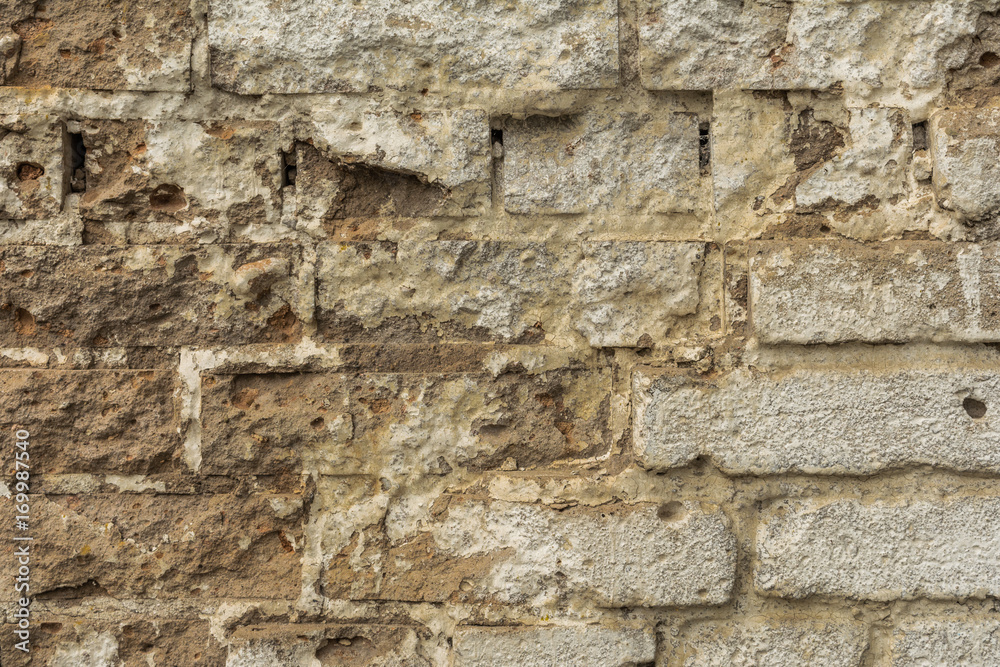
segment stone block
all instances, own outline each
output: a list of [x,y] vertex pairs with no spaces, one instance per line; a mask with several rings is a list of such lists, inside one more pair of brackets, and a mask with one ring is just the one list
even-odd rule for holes
[[420,635],[428,632],[422,628],[397,625],[336,624],[246,625],[237,629],[230,639],[228,657],[224,667],[280,667],[324,665],[336,665],[340,667],[429,667],[433,664],[419,652]]
[[944,110],[933,115],[929,125],[929,140],[933,162],[932,181],[937,202],[942,208],[955,211],[969,226],[994,229],[1000,214],[1000,166],[995,157],[1000,148],[1000,108],[985,108],[972,110]]
[[554,664],[563,667],[589,667],[596,665],[620,667],[653,662],[655,658],[656,638],[652,628],[643,628],[575,624],[564,626],[488,627],[461,626],[456,629],[454,639],[455,667],[505,667],[516,664],[526,667],[547,667]]
[[970,620],[958,621],[914,620],[903,622],[893,630],[889,645],[889,657],[892,667],[917,667],[921,665],[990,665],[1000,663],[1000,624],[993,620],[982,619]]
[[68,185],[64,169],[64,126],[56,117],[32,115],[0,115],[0,220],[11,219],[16,220],[50,218],[59,214]]

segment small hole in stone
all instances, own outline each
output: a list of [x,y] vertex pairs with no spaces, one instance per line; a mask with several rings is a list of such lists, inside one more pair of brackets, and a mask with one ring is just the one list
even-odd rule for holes
[[491,129],[491,145],[495,145],[498,144],[503,145],[503,129]]
[[927,126],[926,122],[921,122],[912,125],[913,147],[914,152],[924,151],[928,149],[927,132]]
[[820,232],[825,234],[830,232],[831,228],[830,227],[826,225],[822,225],[819,229]]
[[699,166],[702,171],[706,170],[710,164],[711,157],[710,127],[708,122],[699,123]]
[[985,416],[987,409],[985,403],[970,397],[968,397],[963,400],[963,407],[969,416],[974,419],[979,419]]
[[282,153],[282,187],[293,186],[296,184],[297,172],[297,162],[295,153]]
[[31,181],[39,179],[44,173],[44,168],[37,164],[26,162],[21,162],[16,165],[16,170],[17,178],[21,181]]
[[673,501],[660,506],[657,513],[658,518],[665,522],[673,522],[682,519],[685,513],[683,503],[677,501]]
[[323,417],[318,417],[312,421],[310,425],[314,429],[319,430],[323,428],[325,424]]
[[171,213],[181,210],[187,207],[187,201],[182,189],[176,185],[170,184],[163,184],[158,186],[150,195],[149,202],[152,209],[156,211]]
[[988,68],[993,68],[1000,64],[1000,56],[993,52],[987,52],[983,53],[979,60],[980,67]]

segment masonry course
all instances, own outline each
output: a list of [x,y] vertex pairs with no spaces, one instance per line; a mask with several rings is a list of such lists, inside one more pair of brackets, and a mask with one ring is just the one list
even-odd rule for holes
[[[255,0],[135,1],[9,0],[0,6],[0,434],[0,664],[53,666],[400,667],[795,665],[865,667],[997,664],[997,428],[1000,75],[999,0],[718,0],[446,0]],[[31,538],[32,653],[16,650],[19,564],[14,535]],[[19,488],[17,436],[30,431],[30,485]],[[21,493],[30,501],[28,529],[16,529]]]

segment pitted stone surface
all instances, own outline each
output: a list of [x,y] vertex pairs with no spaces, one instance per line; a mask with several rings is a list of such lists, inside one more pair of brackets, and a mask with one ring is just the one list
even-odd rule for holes
[[52,217],[60,212],[65,191],[63,141],[64,127],[58,118],[34,115],[0,115],[0,219],[35,219]]
[[506,667],[515,663],[526,667],[547,667],[551,665],[570,667],[589,667],[600,664],[609,667],[620,667],[651,662],[655,659],[656,637],[652,629],[603,627],[598,625],[573,625],[562,627],[460,627],[456,629],[455,648],[455,667]]
[[430,667],[433,663],[421,654],[418,633],[422,628],[393,625],[341,624],[324,624],[303,623],[291,625],[276,624],[239,627],[233,634],[225,667],[309,667],[328,664],[344,667]]
[[566,118],[533,116],[522,122],[511,122],[504,133],[504,205],[507,211],[517,214],[578,213],[616,209],[661,212],[689,212],[699,210],[702,205],[699,164],[699,120],[692,114],[666,111],[610,113],[598,109]]
[[1000,302],[998,295],[997,246],[903,242],[871,246],[823,241],[757,242],[751,245],[750,272],[750,305],[755,331],[762,342],[804,344],[849,342],[894,343],[913,341],[945,341],[983,342],[1000,340]]
[[889,650],[892,667],[916,667],[920,665],[991,665],[1000,661],[1000,625],[995,620],[983,619],[971,619],[967,621],[912,621],[902,624],[892,632]]
[[809,622],[803,618],[785,620],[734,622],[701,622],[684,629],[679,638],[670,640],[676,661],[667,663],[681,667],[720,667],[762,665],[778,667],[804,665],[819,667],[858,667],[869,642],[862,625],[833,622]]
[[728,473],[761,475],[794,472],[821,474],[873,474],[883,470],[922,465],[981,472],[1000,472],[1000,455],[994,446],[1000,434],[1000,377],[990,370],[970,371],[965,369],[884,371],[864,369],[799,368],[769,372],[739,370],[705,380],[691,373],[641,370],[634,377],[634,441],[640,464],[656,471],[687,465],[697,457],[706,456]]
[[404,523],[396,523],[391,511],[386,522],[387,541],[374,534],[357,537],[327,568],[325,590],[328,595],[356,599],[386,599],[444,602],[460,595],[497,603],[546,605],[575,597],[603,607],[637,607],[675,605],[718,604],[728,600],[733,583],[736,545],[724,514],[703,510],[695,503],[608,505],[595,508],[576,507],[559,511],[538,505],[453,496],[443,497],[420,529],[412,533],[406,526],[411,519],[398,516]]
[[944,208],[956,211],[970,224],[976,226],[985,225],[992,230],[1000,214],[1000,166],[994,158],[1000,148],[1000,108],[943,111],[933,116],[930,126],[930,140],[933,158],[933,183],[938,204]]
[[[391,335],[398,340],[422,341],[444,339],[535,343],[551,337],[562,341],[582,334],[591,346],[636,345],[645,334],[653,341],[664,340],[668,328],[679,318],[695,312],[699,303],[699,279],[704,256],[701,243],[613,242],[560,246],[532,243],[454,241],[446,242],[383,244],[324,244],[319,251],[318,280],[319,327],[327,339],[334,341],[384,340]],[[617,324],[612,331],[604,323],[613,321]]]
[[763,517],[757,533],[758,565],[754,573],[754,585],[765,594],[793,598],[828,595],[868,600],[982,598],[1000,593],[1000,498],[954,497],[939,501],[863,502],[856,500],[807,501],[783,500],[775,503]]
[[365,92],[383,89],[436,90],[451,85],[550,90],[611,87],[617,84],[618,54],[618,6],[612,0],[550,0],[541,4],[520,0],[501,5],[484,0],[439,3],[380,0],[349,4],[333,0],[293,0],[277,7],[263,0],[210,0],[209,31],[214,85],[242,94],[332,92]]

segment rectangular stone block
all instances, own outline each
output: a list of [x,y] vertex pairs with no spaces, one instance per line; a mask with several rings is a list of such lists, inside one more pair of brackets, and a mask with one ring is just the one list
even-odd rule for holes
[[295,188],[299,224],[316,221],[329,229],[335,220],[380,217],[419,217],[479,215],[490,209],[491,201],[492,160],[489,119],[484,110],[468,109],[406,113],[382,108],[357,112],[345,111],[337,121],[313,122],[298,132],[310,138],[310,143],[298,143]]
[[984,236],[995,230],[1000,212],[1000,166],[992,157],[1000,148],[1000,108],[993,107],[973,110],[944,110],[933,115],[930,120],[928,137],[933,161],[932,181],[938,206],[956,212],[965,223],[975,231],[982,231]]
[[563,626],[490,627],[458,626],[454,636],[454,667],[505,667],[516,664],[525,667],[547,667],[554,664],[563,667],[591,667],[595,665],[614,667],[651,663],[655,660],[656,638],[653,628],[621,627],[595,625],[574,624]]
[[432,5],[407,3],[403,0],[375,0],[362,4],[348,4],[334,0],[288,4],[276,8],[262,0],[210,0],[208,33],[214,86],[242,94],[348,92],[374,92],[385,89],[442,90],[453,86],[524,90],[548,90],[615,87],[618,80],[618,4],[611,0],[558,0],[544,5],[520,0],[501,5],[486,3],[469,4],[453,0]]
[[852,500],[779,501],[763,515],[756,537],[758,561],[754,574],[755,587],[765,594],[792,598],[825,595],[880,601],[923,598],[940,599],[982,598],[1000,593],[1000,499],[987,497],[950,497],[946,500],[934,501],[913,500],[903,504]]
[[993,620],[983,619],[970,619],[961,621],[942,621],[928,620],[904,622],[892,632],[889,648],[889,653],[892,667],[917,667],[923,665],[985,665],[1000,664],[1000,624]]
[[986,370],[891,370],[796,368],[769,372],[740,370],[709,378],[683,372],[637,371],[633,378],[634,444],[641,466],[658,471],[689,464],[697,457],[706,457],[727,473],[765,475],[793,472],[828,474],[871,474],[890,469],[923,465],[973,472],[1000,472],[1000,453],[996,449],[997,409],[1000,404],[1000,374]]
[[[301,559],[303,547],[303,496],[292,494],[241,495],[229,494],[176,495],[143,493],[90,493],[82,495],[31,495],[28,528],[23,534],[34,538],[30,546],[31,567],[30,594],[52,599],[101,598],[256,598],[297,599],[301,592]],[[21,544],[9,539],[0,543],[0,576],[12,582],[17,564],[13,549]],[[14,503],[8,500],[0,505],[6,525],[14,527]],[[13,585],[0,593],[7,602],[16,597]]]
[[225,650],[211,633],[208,621],[164,618],[144,618],[137,614],[124,621],[97,621],[74,616],[39,612],[33,607],[30,633],[29,654],[13,648],[20,640],[15,633],[15,623],[0,624],[0,641],[3,648],[4,667],[24,667],[40,665],[86,667],[102,667],[114,665],[183,665],[193,667],[211,667],[224,664]]
[[326,570],[324,593],[333,598],[442,602],[472,601],[539,606],[573,601],[603,607],[638,607],[717,604],[728,601],[734,580],[735,539],[722,512],[703,510],[699,503],[674,501],[661,506],[649,504],[578,507],[559,510],[535,504],[488,501],[472,497],[441,496],[418,523],[403,512],[388,512],[384,530],[377,525],[355,534],[348,545],[330,557]]
[[571,345],[583,341],[592,346],[638,346],[640,339],[654,343],[664,341],[679,318],[696,312],[699,305],[699,281],[704,258],[704,244],[661,242],[599,242],[565,245],[484,241],[404,242],[397,244],[322,244],[318,250],[318,327],[325,339],[336,342],[438,342],[442,340],[524,343],[553,342]]
[[700,181],[699,142],[699,120],[694,114],[665,111],[639,113],[595,109],[575,116],[563,117],[532,116],[521,122],[509,121],[504,131],[504,207],[508,212],[518,214],[565,214],[618,209],[667,213],[701,212],[703,205]]
[[[827,89],[840,84],[847,90],[898,89],[932,95],[947,83],[950,71],[973,63],[971,42],[978,33],[977,22],[981,15],[994,9],[989,0],[948,0],[944,2],[877,0],[862,2],[811,0],[793,3],[729,0],[702,2],[698,0],[642,0],[639,4],[640,71],[643,84],[650,89],[699,90],[730,88],[778,90]],[[887,43],[895,44],[897,48],[885,49]]]
[[765,242],[751,244],[750,265],[750,293],[751,315],[757,335],[762,343],[827,344],[856,341],[871,343],[897,343],[915,341],[987,342],[1000,340],[1000,285],[996,245],[949,244],[932,242],[893,242],[873,246],[823,241]]
[[399,625],[340,624],[272,624],[237,627],[230,640],[225,667],[287,667],[293,665],[334,665],[341,667],[397,666],[402,667],[431,667],[431,662],[418,652],[421,634],[428,634],[424,628]]
[[123,248],[94,246],[72,247],[16,246],[0,247],[0,347],[87,347],[257,343],[295,341],[301,336],[301,323],[312,316],[299,302],[312,288],[300,275],[300,248],[291,245],[219,246],[134,246]]
[[0,19],[6,19],[0,30],[9,29],[17,36],[13,42],[15,56],[10,58],[0,84],[37,88],[45,86],[109,90],[160,91],[186,92],[190,86],[191,45],[196,31],[188,0],[108,0],[98,3],[81,3],[74,0],[51,0],[30,3],[14,0],[15,10],[7,14],[0,10]]
[[[28,465],[44,474],[80,473],[153,474],[175,471],[180,465],[181,451],[177,413],[173,397],[176,387],[173,373],[161,370],[125,371],[80,371],[2,370],[0,374],[0,431],[11,438],[18,429],[26,429],[31,433]],[[17,450],[12,445],[0,451],[0,460],[6,473],[13,475]]]
[[862,625],[797,618],[793,620],[770,619],[766,622],[756,621],[704,621],[686,627],[677,636],[665,635],[671,656],[662,664],[674,667],[729,667],[733,665],[809,665],[813,667],[859,667],[869,643],[866,629]]
[[81,131],[87,151],[85,163],[86,189],[81,200],[81,212],[85,219],[109,222],[175,222],[209,233],[212,223],[234,225],[261,224],[278,221],[281,213],[282,157],[277,123],[268,122],[210,122],[118,120],[89,120],[81,123]]
[[266,475],[315,469],[328,475],[363,474],[394,480],[413,475],[443,476],[455,469],[477,471],[496,469],[512,460],[522,469],[545,468],[554,463],[605,455],[610,447],[611,372],[608,368],[588,370],[556,370],[535,374],[512,372],[496,376],[480,374],[339,374],[205,375],[202,390],[202,474],[245,474]]
[[49,218],[59,214],[68,185],[64,170],[64,126],[59,119],[51,116],[29,115],[0,115],[0,220],[11,219],[15,220]]

